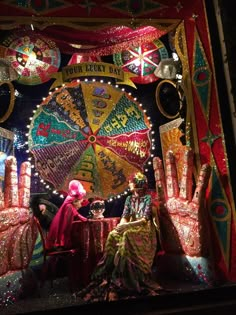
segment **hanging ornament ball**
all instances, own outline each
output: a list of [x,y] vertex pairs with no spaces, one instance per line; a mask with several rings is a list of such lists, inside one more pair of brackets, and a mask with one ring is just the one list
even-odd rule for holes
[[177,69],[177,62],[172,59],[174,58],[169,58],[161,61],[158,66],[154,72],[154,73],[158,78],[167,79],[176,79]]
[[33,31],[31,32],[22,32],[16,31],[3,40],[1,44],[5,49],[1,50],[2,57],[9,61],[11,66],[19,75],[17,81],[22,84],[27,85],[37,85],[46,82],[51,79],[51,74],[57,72],[59,68],[61,60],[61,55],[59,50],[54,42],[48,38],[42,36]]

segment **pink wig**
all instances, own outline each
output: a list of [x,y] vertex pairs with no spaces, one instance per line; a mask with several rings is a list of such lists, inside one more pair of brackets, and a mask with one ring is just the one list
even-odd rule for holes
[[86,192],[83,186],[80,182],[81,181],[75,180],[71,180],[69,184],[69,187],[68,196],[79,199],[83,199],[86,195]]

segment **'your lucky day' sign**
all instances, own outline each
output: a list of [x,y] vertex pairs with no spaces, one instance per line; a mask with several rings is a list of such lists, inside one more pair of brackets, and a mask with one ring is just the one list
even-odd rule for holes
[[130,78],[137,76],[135,74],[128,72],[124,72],[122,68],[112,64],[100,62],[94,63],[96,62],[86,62],[84,63],[75,64],[63,67],[61,72],[54,73],[51,77],[57,79],[52,85],[50,89],[60,86],[65,82],[73,79],[81,77],[98,76],[115,78],[117,80],[117,84],[124,84],[129,85],[135,88],[136,87]]

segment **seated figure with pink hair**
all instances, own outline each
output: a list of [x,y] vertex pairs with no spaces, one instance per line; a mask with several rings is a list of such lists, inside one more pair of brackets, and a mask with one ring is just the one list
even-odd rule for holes
[[73,221],[79,221],[77,220],[86,221],[88,219],[81,215],[78,211],[82,206],[84,202],[84,197],[86,196],[86,192],[82,184],[77,180],[72,180],[69,184],[69,189],[68,194],[62,205],[56,214],[50,226],[50,229],[46,241],[46,247],[48,250],[57,249],[70,249],[72,246],[71,233],[72,225]]

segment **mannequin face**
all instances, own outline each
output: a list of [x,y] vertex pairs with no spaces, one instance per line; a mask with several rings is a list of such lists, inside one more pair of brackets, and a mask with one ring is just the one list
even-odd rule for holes
[[84,199],[75,199],[73,202],[74,207],[77,209],[81,208],[81,207],[83,200]]
[[130,190],[133,194],[134,195],[139,196],[143,196],[145,192],[145,190],[146,189],[140,188],[135,187],[135,183],[131,181],[129,181],[128,185]]
[[135,190],[135,186],[133,182],[131,181],[129,181],[128,185],[131,192],[133,192]]
[[46,205],[42,204],[39,204],[39,209],[43,215],[45,214],[46,210]]

